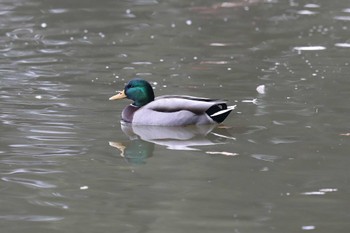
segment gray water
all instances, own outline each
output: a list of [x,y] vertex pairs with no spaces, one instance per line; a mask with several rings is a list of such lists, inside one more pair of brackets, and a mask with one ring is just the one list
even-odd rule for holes
[[[347,0],[292,1],[236,0],[231,2],[211,1],[159,1],[153,0],[107,1],[81,1],[4,0],[0,4],[0,75],[0,202],[0,232],[182,232],[292,232],[349,232],[350,208],[349,138],[350,90],[349,72],[350,38],[350,6]],[[129,127],[120,125],[120,112],[129,101],[108,101],[109,97],[122,88],[127,81],[136,76],[145,78],[154,86],[156,95],[171,94],[183,94],[227,99],[230,104],[237,104],[237,108],[220,127],[185,128]]]

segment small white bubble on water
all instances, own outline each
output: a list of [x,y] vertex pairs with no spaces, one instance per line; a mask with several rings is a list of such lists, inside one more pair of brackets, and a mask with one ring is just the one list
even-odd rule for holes
[[101,32],[98,33],[101,38],[105,38],[105,34]]
[[36,95],[35,98],[38,99],[42,99],[42,96],[40,95]]
[[303,6],[306,8],[318,8],[321,6],[317,4],[307,4]]
[[45,23],[41,23],[41,27],[44,28],[48,27],[47,26],[47,23],[43,22]]
[[265,86],[266,85],[259,85],[256,89],[259,94],[265,94],[266,93]]
[[301,230],[314,230],[316,227],[312,225],[308,225],[300,227],[303,229]]
[[298,46],[300,47],[295,47],[292,49],[299,51],[313,51],[324,50],[327,48],[324,46]]
[[130,14],[131,12],[131,10],[130,9],[126,9],[126,14]]
[[186,24],[190,26],[191,24],[192,26],[192,21],[190,20],[186,20]]
[[207,154],[215,155],[219,155],[232,156],[236,156],[239,154],[230,152],[222,151],[206,151]]
[[350,48],[350,43],[336,43],[335,46],[338,47],[346,48]]
[[251,103],[256,104],[257,103],[257,99],[255,98],[256,99],[248,100],[243,100],[240,102],[245,103]]
[[312,191],[310,192],[304,192],[300,194],[310,196],[313,195],[325,195],[325,192],[319,191]]
[[173,22],[171,25],[172,28],[175,28],[176,26],[175,22],[174,24]]
[[301,10],[297,11],[298,14],[303,15],[314,15],[318,13],[318,12],[307,10]]
[[88,186],[82,186],[81,185],[80,190],[87,190],[88,188]]
[[323,188],[318,191],[325,192],[336,192],[339,190],[336,188]]

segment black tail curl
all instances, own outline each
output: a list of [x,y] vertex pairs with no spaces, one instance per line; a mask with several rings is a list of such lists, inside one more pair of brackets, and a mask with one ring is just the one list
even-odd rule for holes
[[[211,106],[206,112],[206,114],[212,118],[215,122],[220,123],[224,121],[225,119],[230,113],[233,109],[234,108],[227,108],[227,104],[223,103],[222,103]],[[227,111],[224,111],[225,110]]]

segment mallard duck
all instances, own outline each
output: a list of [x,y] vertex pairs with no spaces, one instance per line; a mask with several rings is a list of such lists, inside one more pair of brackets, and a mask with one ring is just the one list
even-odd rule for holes
[[166,95],[155,98],[152,86],[145,80],[136,78],[128,82],[124,89],[117,94],[109,98],[109,100],[116,100],[126,98],[133,100],[134,102],[123,109],[122,114],[122,120],[125,122],[138,125],[178,126],[193,125],[210,124],[221,123],[236,106],[227,106],[226,101],[222,100],[180,95]]

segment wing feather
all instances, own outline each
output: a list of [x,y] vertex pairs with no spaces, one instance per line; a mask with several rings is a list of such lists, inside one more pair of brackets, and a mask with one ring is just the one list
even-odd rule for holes
[[166,96],[161,96],[157,98],[153,101],[147,105],[147,108],[153,110],[153,111],[166,112],[174,112],[178,111],[185,110],[198,114],[204,113],[207,109],[216,104],[225,103],[227,102],[223,100],[222,100],[206,98],[189,96],[172,95],[168,95]]

